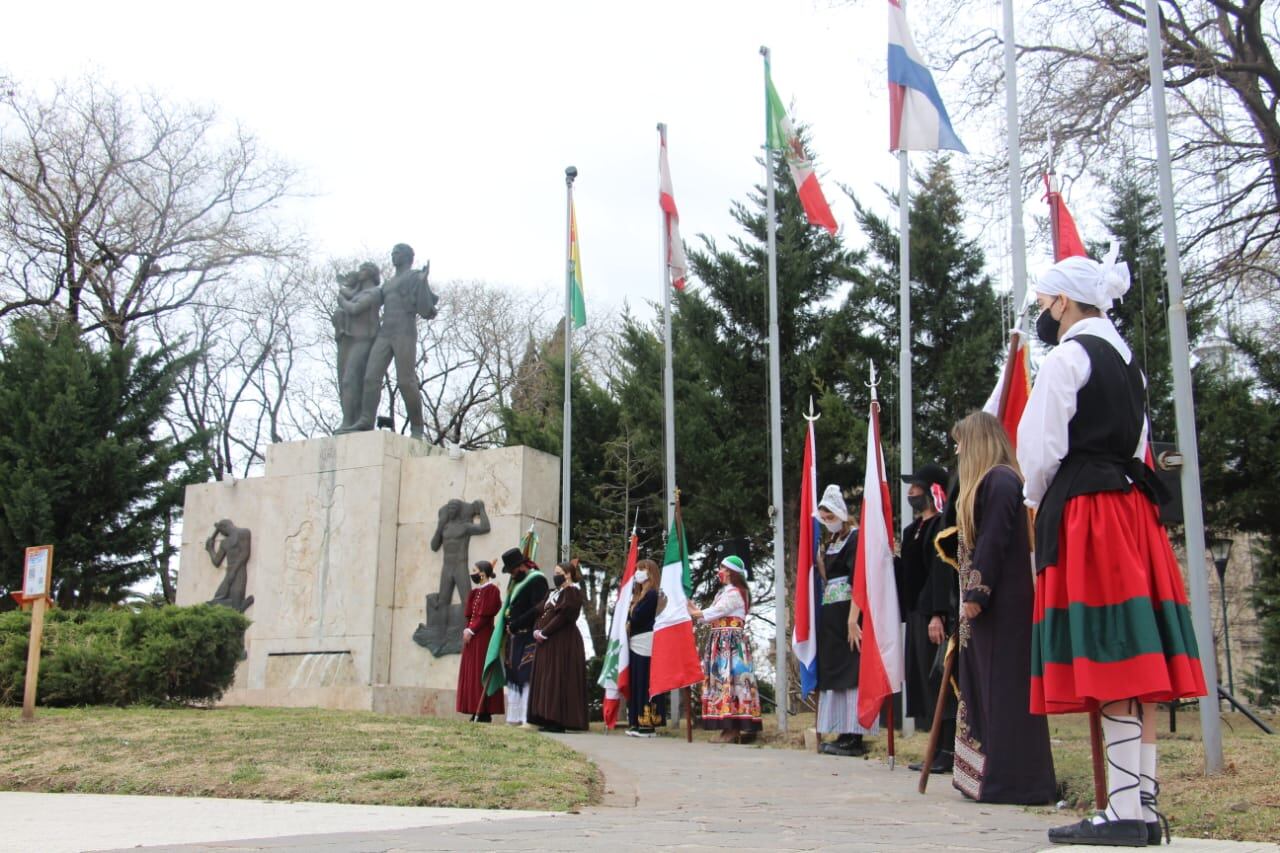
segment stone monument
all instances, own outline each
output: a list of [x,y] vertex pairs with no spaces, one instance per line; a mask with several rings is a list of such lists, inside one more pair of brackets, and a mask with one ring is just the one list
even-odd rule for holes
[[227,567],[221,583],[208,603],[230,607],[242,613],[255,602],[252,595],[246,596],[248,577],[247,566],[251,553],[251,531],[237,526],[229,519],[222,519],[214,524],[214,531],[205,541],[205,551],[209,556],[215,569],[220,568],[225,560]]
[[[440,658],[413,640],[418,624],[435,625],[436,614],[423,615],[423,603],[434,593],[437,608],[467,590],[449,568],[469,563],[467,548],[487,558],[517,544],[531,524],[542,539],[541,553],[555,555],[559,498],[559,458],[522,446],[455,454],[383,429],[270,445],[263,476],[192,485],[186,491],[177,602],[189,605],[232,594],[236,581],[221,589],[240,563],[237,541],[243,542],[247,565],[249,533],[226,520],[252,520],[252,572],[239,574],[252,623],[245,634],[247,659],[240,664],[223,704],[323,707],[396,713],[452,715],[459,657],[448,653]],[[243,541],[223,531],[212,544],[205,536],[217,521],[244,532]],[[442,637],[461,636],[461,624],[451,625],[445,610]],[[224,552],[225,572],[212,565],[210,550]]]
[[338,306],[332,316],[337,346],[337,374],[343,420],[338,432],[350,431],[360,418],[365,371],[379,325],[379,303],[368,297],[364,297],[363,307],[358,307],[355,300],[362,295],[378,289],[381,274],[376,264],[367,261],[356,270],[339,277]]
[[[470,576],[469,543],[470,537],[490,533],[490,523],[481,500],[467,502],[461,499],[452,499],[439,510],[436,530],[429,546],[434,553],[443,550],[439,590],[426,596],[426,621],[419,625],[413,636],[414,641],[428,649],[437,657],[462,653],[462,631],[465,627],[463,607],[471,587]],[[454,602],[455,588],[458,592],[458,601]]]

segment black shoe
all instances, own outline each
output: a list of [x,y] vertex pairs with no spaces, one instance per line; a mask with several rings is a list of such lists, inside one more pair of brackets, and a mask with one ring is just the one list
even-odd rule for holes
[[539,731],[545,733],[565,733],[565,727],[558,725],[544,725],[539,727]]
[[1156,821],[1146,822],[1147,834],[1147,846],[1161,846],[1164,837],[1161,828],[1160,822]]
[[1049,842],[1061,844],[1080,844],[1104,846],[1146,847],[1148,842],[1148,828],[1143,820],[1108,820],[1095,824],[1092,818],[1085,818],[1077,823],[1048,830]]
[[860,752],[850,741],[842,742],[838,740],[834,742],[821,744],[820,752],[824,754],[848,757],[855,757],[865,754],[865,747]]
[[[953,758],[950,756],[938,756],[934,761],[929,770],[930,774],[950,774],[953,770]],[[913,772],[919,772],[923,767],[923,762],[916,762],[908,765],[908,769]]]

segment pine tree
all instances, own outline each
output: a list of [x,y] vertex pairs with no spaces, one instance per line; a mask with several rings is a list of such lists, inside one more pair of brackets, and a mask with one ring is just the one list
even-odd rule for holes
[[[924,175],[915,174],[910,214],[913,444],[915,468],[932,460],[946,465],[951,455],[950,431],[955,422],[984,404],[995,383],[1007,339],[999,307],[978,241],[965,238],[962,203],[954,183],[947,157],[935,158]],[[896,455],[900,443],[897,411],[899,387],[897,361],[899,342],[899,231],[896,221],[879,217],[854,199],[859,223],[869,239],[871,251],[880,262],[862,287],[848,296],[858,324],[874,329],[885,350],[880,393],[886,407],[880,422],[889,468],[901,471]]]
[[57,318],[15,322],[9,341],[0,346],[0,540],[0,586],[20,589],[23,548],[37,544],[54,544],[53,589],[60,607],[119,602],[131,586],[155,570],[154,560],[165,562],[172,548],[164,538],[166,518],[180,510],[186,485],[203,480],[206,473],[194,461],[200,435],[177,441],[164,435],[159,422],[172,396],[175,376],[193,356],[178,357],[166,348],[142,354],[134,343],[94,348],[71,323]]

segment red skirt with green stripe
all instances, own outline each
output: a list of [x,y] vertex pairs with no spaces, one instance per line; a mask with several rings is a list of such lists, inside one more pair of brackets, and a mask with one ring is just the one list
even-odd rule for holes
[[1107,702],[1135,698],[1145,702],[1162,702],[1205,695],[1206,690],[1180,569],[1152,502],[1136,488],[1126,493],[1116,491],[1087,494],[1069,499],[1065,505],[1059,533],[1058,564],[1046,567],[1038,576],[1035,593],[1031,685],[1031,712],[1044,714],[1090,711]]

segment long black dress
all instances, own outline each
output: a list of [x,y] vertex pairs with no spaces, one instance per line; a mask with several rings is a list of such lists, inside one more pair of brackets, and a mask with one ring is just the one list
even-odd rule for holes
[[[903,529],[898,567],[898,583],[903,620],[906,624],[905,673],[908,712],[915,718],[917,728],[926,731],[930,728],[941,681],[940,675],[933,672],[938,646],[928,638],[928,625],[935,615],[941,616],[948,636],[954,629],[958,597],[955,571],[940,560],[935,552],[934,539],[942,527],[943,515],[937,514],[929,518],[919,517]],[[954,705],[948,705],[944,719],[954,719]],[[950,750],[948,740],[942,748]]]
[[963,601],[979,603],[983,611],[973,620],[961,617],[959,631],[959,682],[960,690],[953,785],[969,798],[988,803],[1041,804],[1054,801],[1056,785],[1046,717],[1029,711],[1031,636],[1034,599],[1033,576],[1026,509],[1022,502],[1022,481],[1011,468],[999,466],[986,473],[974,497],[975,542],[971,551],[965,542],[960,543],[960,582]]
[[650,699],[649,692],[652,642],[653,630],[659,599],[658,589],[654,588],[646,592],[631,608],[628,618],[629,660],[629,681],[628,712],[630,729],[646,733],[666,724],[666,694]]
[[823,543],[823,567],[826,579],[823,589],[818,624],[818,688],[820,692],[817,728],[820,733],[861,734],[868,731],[857,724],[856,716],[856,690],[859,680],[860,653],[849,645],[847,624],[851,607],[851,596],[859,531],[852,530],[834,554],[830,550],[834,544]]

